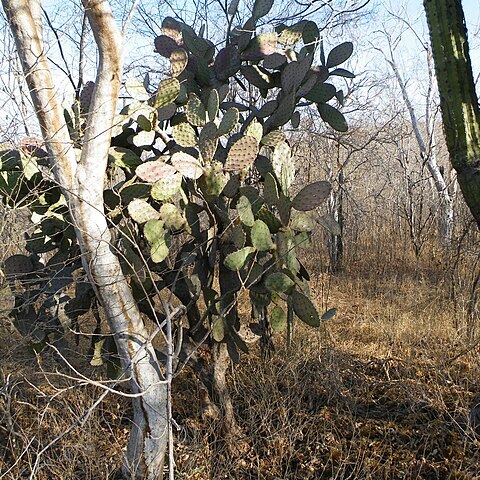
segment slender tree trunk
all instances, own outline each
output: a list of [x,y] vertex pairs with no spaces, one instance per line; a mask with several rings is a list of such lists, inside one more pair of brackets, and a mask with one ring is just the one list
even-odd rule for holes
[[40,22],[38,15],[40,1],[2,0],[13,35],[50,158],[55,177],[67,200],[82,252],[83,263],[98,297],[105,311],[124,368],[129,376],[132,393],[139,394],[133,399],[134,414],[132,430],[125,462],[125,471],[129,478],[161,479],[167,440],[167,386],[160,371],[152,345],[129,286],[122,272],[118,258],[111,250],[111,237],[104,211],[103,199],[104,181],[111,135],[110,129],[115,113],[123,66],[121,54],[123,39],[115,23],[108,2],[83,0],[99,51],[99,68],[80,160],[77,162],[47,60],[44,54]]
[[[448,248],[451,245],[453,233],[453,220],[454,216],[453,199],[449,193],[448,186],[437,162],[433,134],[434,136],[433,124],[427,120],[428,147],[420,131],[418,120],[408,94],[405,83],[399,71],[393,55],[393,51],[390,49],[390,59],[386,59],[392,69],[400,89],[412,123],[412,127],[415,135],[422,159],[426,164],[433,181],[438,197],[439,225],[439,235],[441,243]],[[430,98],[427,98],[427,118],[434,119],[430,115]],[[430,81],[433,81],[433,71],[429,60],[429,73]],[[428,54],[430,58],[430,52]]]
[[435,64],[445,135],[451,162],[457,173],[457,178],[466,202],[478,225],[480,226],[480,113],[471,65],[464,14],[460,0],[423,0],[430,32],[433,56]]

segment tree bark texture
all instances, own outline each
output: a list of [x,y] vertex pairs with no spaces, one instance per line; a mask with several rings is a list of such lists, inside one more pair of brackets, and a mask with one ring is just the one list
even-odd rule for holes
[[473,76],[467,37],[467,31],[461,0],[424,0],[424,6],[428,22],[438,85],[446,141],[451,162],[456,171],[459,184],[466,202],[478,225],[480,226],[480,111]]
[[132,393],[139,394],[133,399],[134,415],[124,469],[128,478],[157,479],[162,477],[168,430],[167,413],[167,387],[161,372],[148,334],[117,256],[112,252],[111,237],[104,211],[103,199],[104,181],[111,136],[111,128],[115,114],[123,67],[122,50],[123,38],[115,22],[108,0],[82,0],[98,47],[99,61],[95,90],[93,96],[80,159],[77,161],[49,65],[43,50],[42,32],[38,12],[39,1],[32,0],[33,9],[25,0],[1,0],[16,43],[18,53],[47,148],[54,175],[66,198],[82,252],[82,261],[105,312],[124,368],[130,380]]

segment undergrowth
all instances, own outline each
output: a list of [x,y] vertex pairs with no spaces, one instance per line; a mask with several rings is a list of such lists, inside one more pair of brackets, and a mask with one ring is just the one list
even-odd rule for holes
[[[287,351],[284,337],[275,338],[276,350],[270,358],[264,360],[256,349],[229,373],[229,382],[238,420],[244,435],[236,453],[226,449],[216,423],[203,416],[202,392],[188,367],[177,377],[174,386],[174,417],[178,426],[175,433],[176,479],[474,479],[479,478],[480,438],[474,430],[469,414],[480,393],[480,348],[466,333],[458,298],[452,298],[450,284],[453,278],[446,262],[426,253],[421,259],[408,258],[408,252],[399,250],[395,258],[373,260],[366,255],[353,259],[342,272],[332,275],[314,254],[306,256],[309,262],[317,263],[317,273],[311,284],[319,306],[339,308],[337,316],[318,330],[297,326],[291,350]],[[68,378],[76,375],[60,366],[51,353],[35,356],[15,334],[10,333],[5,319],[1,330],[0,402],[0,477],[7,479],[28,478],[39,451],[81,417],[102,393],[102,389]],[[49,448],[40,457],[37,479],[116,479],[126,445],[131,415],[128,399],[109,394],[88,418]],[[82,374],[95,379],[103,378],[103,372],[90,366],[85,358],[78,357],[75,365]]]

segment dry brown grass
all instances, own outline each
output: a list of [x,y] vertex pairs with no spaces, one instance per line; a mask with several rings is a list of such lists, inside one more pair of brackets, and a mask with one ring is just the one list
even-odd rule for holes
[[[248,448],[233,456],[227,452],[215,424],[202,418],[198,384],[186,368],[175,383],[174,415],[181,428],[176,434],[177,479],[474,479],[479,478],[480,450],[479,439],[468,424],[468,413],[475,396],[480,393],[480,348],[469,346],[457,303],[450,298],[448,265],[431,252],[416,261],[405,248],[372,251],[372,245],[360,245],[346,270],[334,276],[319,272],[311,281],[318,305],[338,307],[338,315],[323,328],[314,331],[298,326],[291,352],[286,352],[283,338],[277,338],[277,350],[270,360],[264,362],[255,350],[229,376],[233,399]],[[40,364],[19,340],[3,331],[0,346],[2,354],[0,420],[0,472],[16,464],[5,479],[17,479],[27,475],[35,459],[35,452],[67,427],[90,406],[101,392],[45,373],[59,367],[47,354]],[[115,478],[128,434],[130,409],[126,400],[108,396],[83,427],[70,433],[44,455],[37,479],[89,479]],[[80,358],[78,363],[88,374],[100,376]],[[312,265],[320,266],[320,257],[311,254],[306,257]]]

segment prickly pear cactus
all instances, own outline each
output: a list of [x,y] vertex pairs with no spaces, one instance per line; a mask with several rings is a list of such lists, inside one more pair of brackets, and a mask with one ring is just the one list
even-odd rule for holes
[[[296,167],[295,156],[284,127],[297,128],[301,121],[303,107],[315,105],[322,119],[335,130],[345,131],[348,125],[339,109],[340,94],[333,83],[336,76],[350,78],[354,75],[339,66],[352,55],[352,44],[347,42],[332,49],[326,57],[320,42],[319,29],[313,21],[303,21],[256,33],[257,22],[270,12],[274,0],[255,0],[248,22],[234,28],[225,46],[217,51],[214,44],[180,21],[167,17],[153,45],[170,74],[155,86],[147,79],[128,78],[124,86],[133,101],[118,114],[113,131],[108,170],[109,189],[105,191],[105,212],[111,221],[115,246],[122,258],[122,265],[141,309],[156,322],[164,312],[155,311],[157,294],[164,288],[187,308],[189,334],[197,341],[212,331],[211,341],[226,343],[233,360],[238,360],[238,351],[249,351],[241,336],[236,296],[243,288],[249,291],[255,323],[268,326],[270,310],[272,330],[281,332],[290,320],[288,312],[293,312],[308,325],[317,327],[322,319],[305,287],[309,275],[297,257],[297,249],[307,244],[317,221],[315,210],[330,194],[330,184],[320,180],[300,189],[296,185]],[[35,192],[35,200],[27,205],[35,215],[36,230],[27,240],[27,250],[35,257],[44,252],[59,252],[67,259],[78,258],[78,247],[61,192],[36,169],[7,152],[0,152],[0,194],[5,205],[24,205],[28,196]],[[5,266],[15,284],[18,274],[35,275],[36,267],[25,259],[12,258]],[[89,84],[81,100],[82,113],[89,110]],[[81,149],[81,130],[72,131],[72,138]],[[259,101],[251,102],[244,100],[251,91]],[[315,64],[315,53],[320,49],[321,64]],[[70,311],[81,301],[74,297]]]

